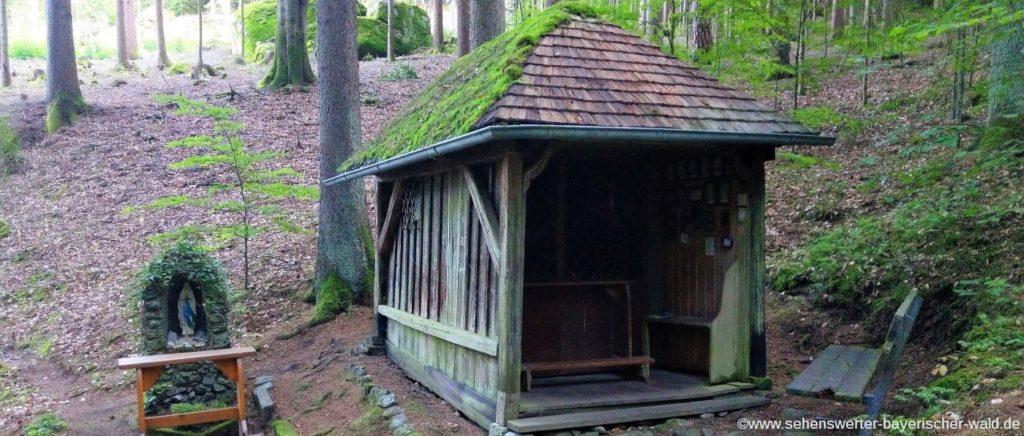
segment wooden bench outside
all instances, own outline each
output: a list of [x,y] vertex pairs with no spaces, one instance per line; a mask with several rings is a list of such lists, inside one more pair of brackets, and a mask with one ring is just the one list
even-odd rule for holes
[[660,313],[646,316],[643,320],[641,333],[643,352],[644,356],[651,356],[650,335],[650,324],[657,324],[709,328],[713,320],[705,318],[673,314],[669,313]]
[[523,389],[528,392],[532,387],[532,379],[535,374],[550,373],[558,373],[587,372],[636,366],[640,368],[640,375],[646,382],[650,382],[650,366],[655,361],[646,354],[642,356],[633,356],[632,319],[631,293],[629,282],[621,281],[584,281],[580,282],[526,283],[523,288],[537,288],[550,287],[575,288],[616,289],[621,290],[624,297],[624,327],[627,346],[627,356],[615,356],[602,358],[580,359],[549,362],[543,362],[523,363],[521,369],[523,377],[522,382]]
[[[856,346],[831,345],[802,372],[787,388],[787,393],[800,396],[831,399],[847,402],[862,403],[867,406],[867,420],[876,420],[884,403],[887,390],[893,378],[909,336],[921,307],[923,299],[913,290],[904,300],[893,318],[884,343],[879,349]],[[859,433],[863,435],[871,435],[870,429],[865,428]]]
[[[246,407],[245,382],[241,358],[257,353],[251,346],[225,349],[134,357],[118,359],[117,367],[121,369],[137,369],[137,379],[138,422],[140,434],[145,435],[148,428],[175,427],[235,419],[239,421],[240,434],[245,435],[247,431],[246,424]],[[165,367],[200,362],[210,361],[230,380],[236,382],[237,406],[179,414],[173,414],[145,417],[144,393],[155,384]]]

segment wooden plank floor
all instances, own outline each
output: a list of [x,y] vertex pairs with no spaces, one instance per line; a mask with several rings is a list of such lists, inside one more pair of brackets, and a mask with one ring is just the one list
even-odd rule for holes
[[732,410],[736,410],[767,405],[769,400],[763,397],[745,394],[740,394],[711,399],[636,407],[626,407],[613,409],[516,419],[508,422],[508,429],[523,434],[545,431],[606,425],[649,420],[661,420],[675,417],[688,416]]
[[745,389],[752,389],[752,385],[744,383],[732,383],[709,386],[705,377],[692,374],[672,372],[663,370],[652,370],[651,383],[645,383],[638,377],[631,377],[610,373],[564,376],[534,379],[532,391],[521,393],[520,410],[525,416],[533,416],[584,408],[630,405],[699,399],[735,393]]

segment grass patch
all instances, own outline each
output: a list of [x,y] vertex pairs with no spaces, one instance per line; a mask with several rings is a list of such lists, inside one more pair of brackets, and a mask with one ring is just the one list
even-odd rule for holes
[[399,62],[390,69],[384,72],[379,75],[379,79],[383,81],[389,81],[391,82],[408,80],[417,79],[418,77],[416,70],[412,65],[406,62]]
[[68,422],[53,412],[48,411],[38,416],[24,429],[24,436],[46,436],[64,434],[68,426]]
[[812,106],[793,110],[791,114],[794,119],[809,129],[816,131],[821,131],[834,126],[841,126],[844,122],[844,118],[833,109],[829,107],[819,106]]
[[46,44],[45,40],[23,40],[12,40],[9,47],[9,57],[12,59],[22,60],[35,59],[46,59]]
[[227,404],[223,402],[214,402],[209,404],[199,403],[189,403],[176,403],[171,405],[170,409],[172,414],[179,414],[196,412],[213,409],[226,408]]
[[833,171],[839,171],[841,167],[840,163],[814,156],[779,150],[776,155],[777,160],[784,165],[799,169],[808,169],[820,166]]
[[191,69],[191,65],[186,62],[174,62],[168,69],[168,74],[175,75],[180,75],[190,73]]
[[8,117],[0,117],[0,177],[6,176],[14,173],[22,161],[21,154],[21,144],[17,132],[13,130],[10,126]]

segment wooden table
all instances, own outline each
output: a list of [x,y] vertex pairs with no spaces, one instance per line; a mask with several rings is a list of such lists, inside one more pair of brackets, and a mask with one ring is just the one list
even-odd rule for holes
[[[148,428],[174,427],[235,419],[239,421],[240,434],[247,434],[245,382],[241,358],[257,353],[251,346],[225,349],[134,357],[118,359],[117,367],[121,369],[137,369],[137,379],[138,422],[140,434],[145,435]],[[212,362],[229,380],[236,382],[237,406],[179,414],[173,414],[145,417],[144,393],[155,384],[165,367],[176,365],[195,363],[204,361]]]

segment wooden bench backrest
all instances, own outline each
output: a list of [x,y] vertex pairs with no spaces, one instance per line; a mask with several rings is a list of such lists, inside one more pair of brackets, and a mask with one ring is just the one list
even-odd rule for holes
[[890,367],[893,369],[897,366],[911,331],[915,323],[922,304],[922,298],[918,295],[916,291],[911,291],[905,298],[893,317],[884,343],[881,348],[882,354],[880,364],[883,372]]

